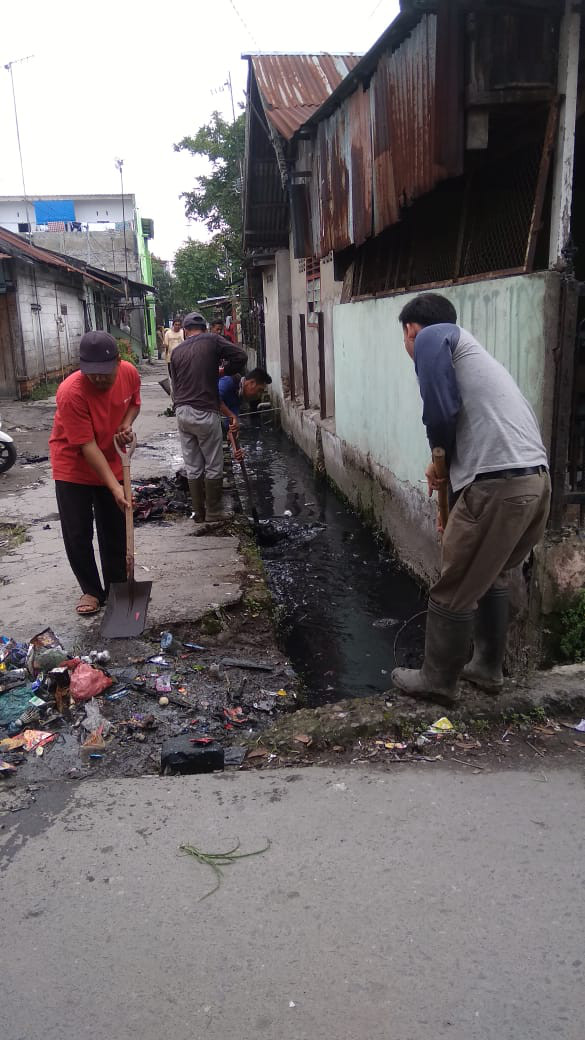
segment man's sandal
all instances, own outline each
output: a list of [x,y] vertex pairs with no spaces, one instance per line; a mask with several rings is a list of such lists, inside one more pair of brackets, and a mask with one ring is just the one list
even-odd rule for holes
[[96,597],[89,594],[82,595],[76,608],[77,613],[82,616],[92,615],[98,613],[102,605]]

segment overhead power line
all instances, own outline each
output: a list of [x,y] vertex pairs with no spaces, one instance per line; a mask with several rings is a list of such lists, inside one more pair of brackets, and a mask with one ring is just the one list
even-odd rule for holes
[[233,10],[252,41],[256,49],[260,50],[260,46],[256,38],[243,17],[236,5],[234,0],[228,0]]

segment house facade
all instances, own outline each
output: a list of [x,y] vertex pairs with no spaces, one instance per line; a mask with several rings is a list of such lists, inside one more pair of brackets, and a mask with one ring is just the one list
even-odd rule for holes
[[[40,383],[61,379],[78,367],[80,338],[89,329],[104,329],[120,339],[127,338],[123,328],[126,304],[125,278],[89,266],[82,261],[39,248],[24,237],[0,228],[0,397],[24,398]],[[151,287],[129,280],[130,298],[135,309],[141,309]]]
[[[80,260],[91,266],[128,278],[148,285],[152,285],[152,269],[148,243],[154,236],[153,221],[139,216],[134,194],[112,194],[108,195],[32,196],[0,196],[0,226],[21,235],[39,246]],[[156,352],[155,295],[149,294],[144,300],[138,313],[127,308],[126,322],[130,325],[134,351],[140,356],[146,351],[152,357]]]
[[434,504],[428,502],[421,478],[429,456],[416,377],[403,346],[398,316],[410,294],[434,287],[452,299],[461,321],[510,370],[537,413],[549,453],[555,492],[551,522],[556,530],[583,511],[585,387],[578,333],[583,310],[578,286],[585,277],[585,218],[580,173],[585,155],[585,102],[580,75],[582,49],[579,6],[562,0],[499,3],[402,2],[399,17],[300,126],[274,114],[279,84],[262,82],[262,55],[250,58],[245,186],[245,236],[250,289],[263,306],[267,361],[285,428],[350,501],[388,534],[402,560],[427,583],[437,574],[438,558]]

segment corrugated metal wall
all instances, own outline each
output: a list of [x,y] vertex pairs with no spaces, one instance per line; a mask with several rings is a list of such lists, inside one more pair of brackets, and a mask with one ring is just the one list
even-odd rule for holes
[[352,243],[358,246],[398,220],[401,208],[432,189],[441,179],[462,173],[462,150],[447,169],[436,162],[436,143],[462,116],[461,98],[445,98],[442,90],[439,105],[437,83],[437,18],[442,15],[426,14],[397,49],[381,56],[366,89],[360,87],[328,118],[317,124],[314,170],[310,188],[315,256],[324,256],[331,250],[342,250]]

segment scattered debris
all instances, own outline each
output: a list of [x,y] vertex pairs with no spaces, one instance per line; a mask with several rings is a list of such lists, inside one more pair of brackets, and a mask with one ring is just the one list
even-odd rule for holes
[[393,627],[401,623],[401,619],[389,618],[381,618],[372,622],[372,627],[380,629],[384,629]]
[[260,662],[251,661],[246,659],[240,659],[225,657],[220,660],[220,665],[226,668],[240,668],[246,670],[255,670],[267,672],[271,672],[275,670],[272,665],[268,665]]
[[430,726],[427,732],[432,734],[445,732],[450,731],[454,729],[453,725],[447,717],[442,717]]
[[184,735],[169,738],[163,742],[161,750],[161,773],[166,776],[175,774],[188,775],[202,773],[208,773],[224,769],[224,749],[220,744],[208,738],[203,738],[206,742],[201,744],[199,739]]

